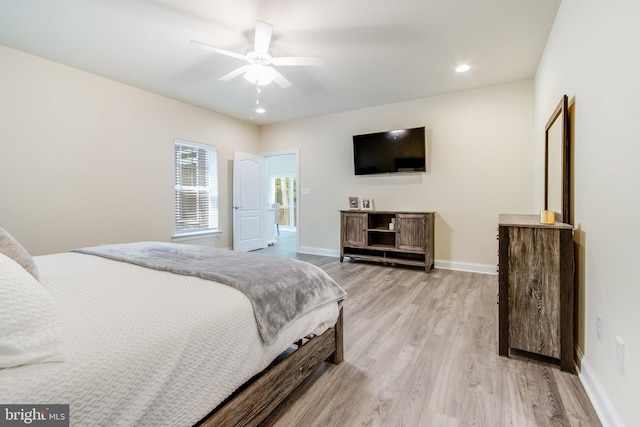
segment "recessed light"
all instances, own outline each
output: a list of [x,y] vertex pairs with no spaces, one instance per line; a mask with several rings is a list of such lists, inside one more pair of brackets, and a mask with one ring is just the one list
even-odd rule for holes
[[455,71],[460,73],[463,72],[469,71],[471,67],[467,64],[463,64],[456,67]]
[[263,114],[267,111],[263,108],[261,107],[257,107],[255,111],[260,114]]

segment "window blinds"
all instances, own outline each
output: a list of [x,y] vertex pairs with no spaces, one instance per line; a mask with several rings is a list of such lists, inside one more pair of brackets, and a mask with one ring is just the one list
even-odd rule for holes
[[180,142],[176,142],[174,151],[175,157],[175,231],[176,235],[207,231],[218,230],[218,186],[217,153],[215,149],[201,147]]

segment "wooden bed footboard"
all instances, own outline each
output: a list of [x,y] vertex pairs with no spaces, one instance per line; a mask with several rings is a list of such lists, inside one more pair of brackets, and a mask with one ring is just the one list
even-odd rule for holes
[[344,354],[343,347],[343,311],[341,307],[336,324],[321,335],[311,339],[280,362],[268,368],[252,382],[197,425],[202,427],[251,426],[257,426],[305,380],[324,360],[334,364],[342,363]]

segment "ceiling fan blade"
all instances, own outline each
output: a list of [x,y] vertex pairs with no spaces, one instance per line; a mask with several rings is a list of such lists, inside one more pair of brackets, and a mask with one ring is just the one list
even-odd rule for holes
[[267,55],[272,34],[273,28],[271,25],[262,21],[257,21],[255,31],[255,43],[254,48],[255,52]]
[[271,60],[274,65],[285,66],[319,66],[324,65],[324,58],[320,57],[275,57]]
[[274,69],[273,68],[274,77],[274,81],[282,88],[287,88],[291,86],[292,84],[284,77],[278,72]]
[[219,78],[220,81],[228,81],[233,79],[243,74],[248,70],[250,66],[248,65],[244,65],[229,73]]
[[233,57],[238,59],[245,60],[247,59],[246,55],[241,54],[234,52],[211,46],[194,40],[189,40],[189,44],[212,52],[221,54]]

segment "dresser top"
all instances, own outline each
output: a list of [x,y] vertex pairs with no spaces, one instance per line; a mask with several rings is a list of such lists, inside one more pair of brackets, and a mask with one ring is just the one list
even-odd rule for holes
[[546,228],[569,229],[575,228],[571,224],[567,224],[558,222],[554,224],[544,224],[540,223],[540,215],[510,214],[499,214],[499,226],[514,226],[529,227]]
[[378,210],[356,209],[343,209],[339,212],[350,213],[358,213],[381,214],[435,214],[435,212],[428,212],[406,211],[396,211]]

